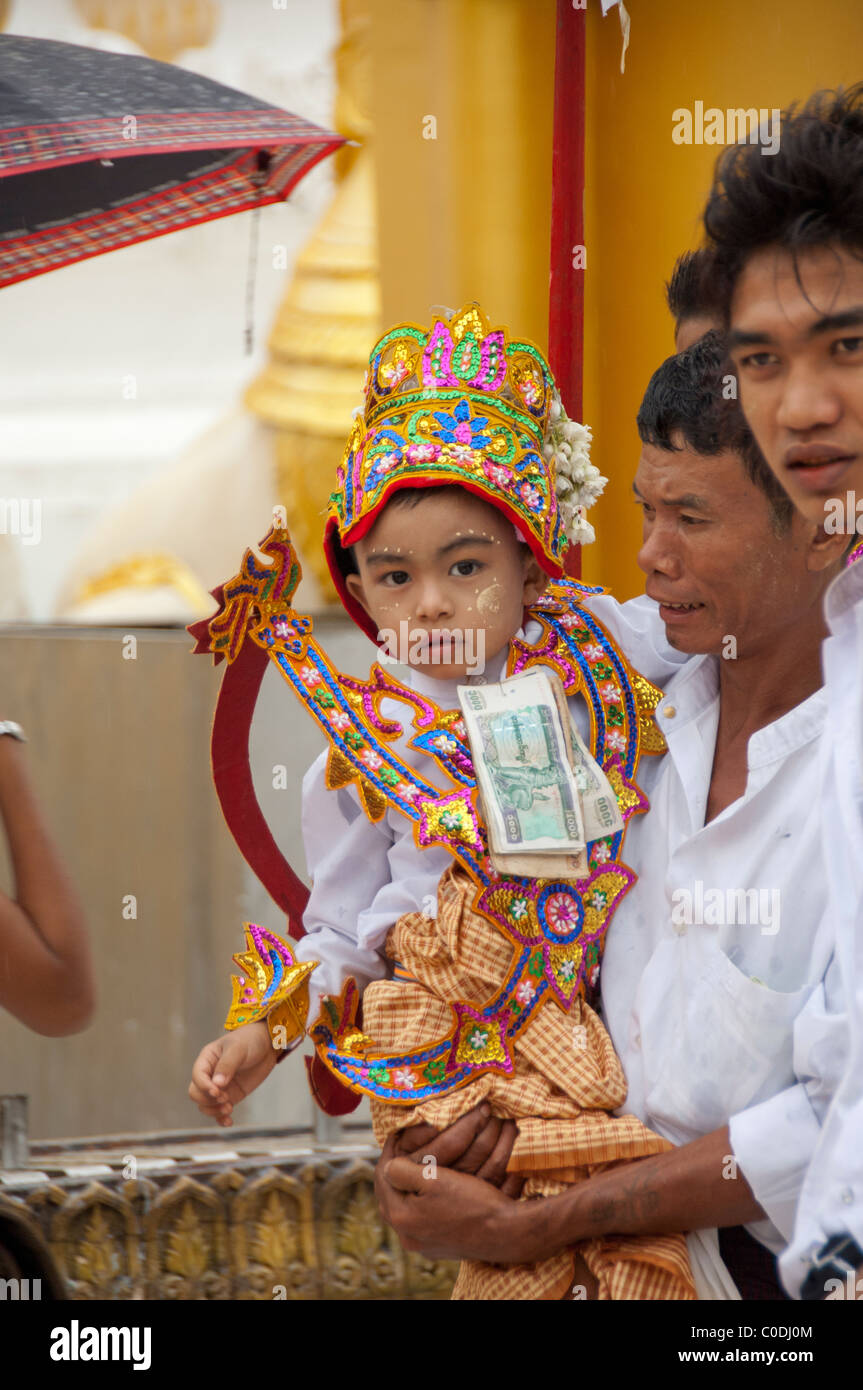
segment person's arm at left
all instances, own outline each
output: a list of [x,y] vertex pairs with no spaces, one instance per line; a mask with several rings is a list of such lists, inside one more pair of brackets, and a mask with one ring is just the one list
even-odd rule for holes
[[656,1235],[748,1223],[765,1216],[741,1172],[729,1170],[730,1140],[727,1125],[707,1136],[655,1156],[610,1169],[553,1197],[519,1203],[478,1178],[439,1167],[433,1181],[426,1180],[419,1165],[399,1156],[382,1162],[378,1193],[384,1219],[395,1228],[406,1249],[420,1251],[430,1258],[465,1258],[505,1264],[538,1262],[592,1236],[635,1234]]
[[91,956],[84,915],[75,890],[56,849],[31,784],[23,745],[8,734],[0,738],[0,813],[14,873],[14,899],[0,894],[0,1006],[40,1035],[58,1037],[82,1031],[93,1017],[95,992]]

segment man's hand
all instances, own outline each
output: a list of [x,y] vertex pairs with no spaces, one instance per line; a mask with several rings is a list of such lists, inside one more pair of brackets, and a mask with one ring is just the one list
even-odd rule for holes
[[519,1203],[479,1178],[443,1167],[432,1168],[407,1158],[395,1156],[395,1137],[390,1135],[378,1164],[375,1184],[382,1216],[397,1232],[405,1250],[420,1251],[430,1259],[471,1259],[493,1263],[533,1262],[538,1256],[523,1217],[532,1203]]
[[482,1103],[441,1132],[427,1124],[412,1125],[396,1135],[393,1156],[413,1158],[414,1162],[421,1162],[428,1158],[434,1158],[436,1165],[477,1176],[497,1187],[508,1196],[519,1196],[524,1180],[521,1175],[506,1173],[517,1133],[515,1122],[494,1117],[487,1103]]
[[232,1108],[252,1092],[270,1074],[278,1059],[278,1053],[273,1047],[269,1031],[265,1022],[261,1021],[233,1030],[205,1046],[195,1062],[188,1094],[204,1115],[214,1117],[222,1127],[231,1127]]
[[[533,1263],[597,1235],[661,1235],[709,1227],[745,1224],[765,1217],[742,1172],[728,1176],[728,1157],[733,1154],[727,1125],[703,1137],[657,1155],[614,1166],[552,1197],[517,1203],[474,1177],[438,1168],[435,1177],[426,1176],[416,1163],[396,1155],[394,1139],[389,1140],[377,1168],[376,1190],[384,1219],[395,1228],[406,1248],[437,1258],[472,1258],[500,1264]],[[471,1112],[478,1127],[483,1122]]]

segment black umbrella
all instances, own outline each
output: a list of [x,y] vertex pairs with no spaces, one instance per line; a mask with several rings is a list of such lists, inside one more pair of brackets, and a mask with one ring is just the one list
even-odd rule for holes
[[250,96],[170,64],[53,41],[0,35],[0,288],[83,259],[196,224],[282,200],[313,165],[344,143],[344,138]]

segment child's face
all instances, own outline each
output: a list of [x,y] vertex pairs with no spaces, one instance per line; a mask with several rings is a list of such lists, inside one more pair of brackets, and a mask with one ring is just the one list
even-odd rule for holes
[[523,623],[523,608],[537,600],[548,579],[527,546],[517,540],[513,525],[496,508],[467,490],[430,487],[412,507],[390,503],[354,549],[360,573],[346,577],[348,590],[370,616],[389,652],[397,660],[440,680],[463,679],[492,663]]

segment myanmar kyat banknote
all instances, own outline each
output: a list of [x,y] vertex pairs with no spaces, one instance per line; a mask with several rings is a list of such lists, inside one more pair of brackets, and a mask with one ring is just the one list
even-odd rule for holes
[[458,687],[489,835],[490,856],[496,869],[514,876],[577,878],[588,874],[586,843],[623,827],[615,793],[572,724],[562,683],[555,672],[535,669],[494,685]]

